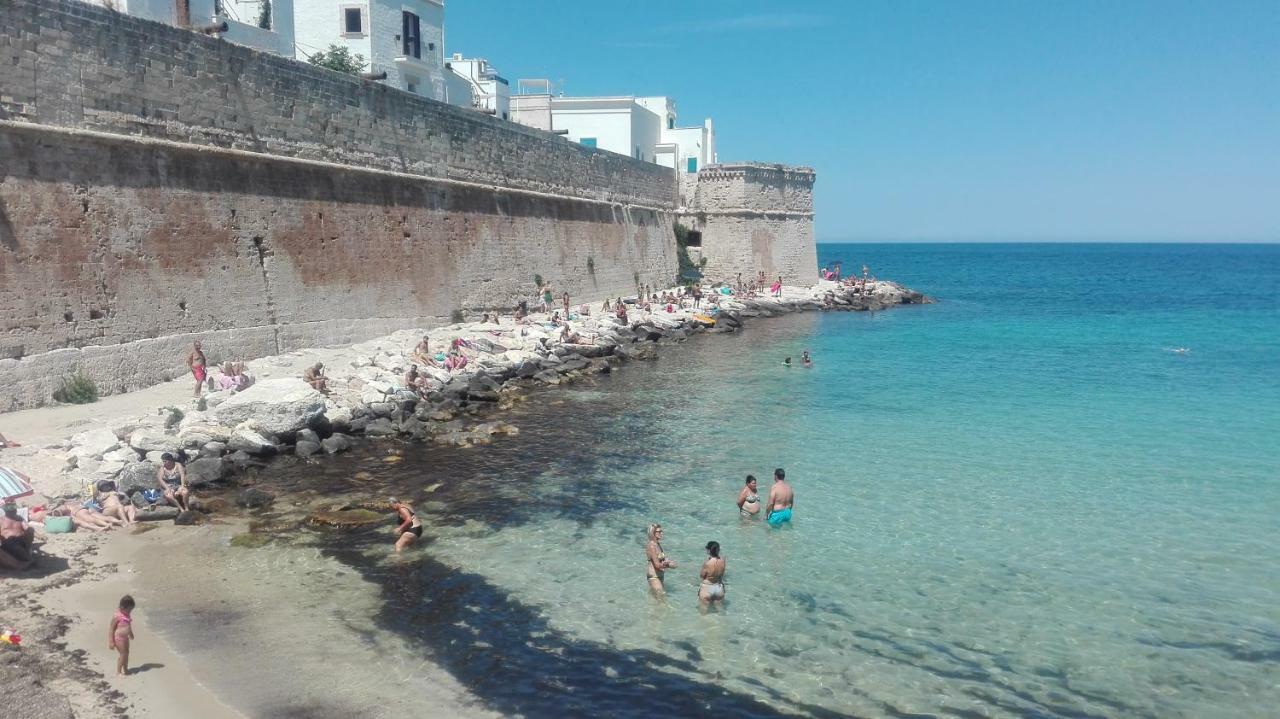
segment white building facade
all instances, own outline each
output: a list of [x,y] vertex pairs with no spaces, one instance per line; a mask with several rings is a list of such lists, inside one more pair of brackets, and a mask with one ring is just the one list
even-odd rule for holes
[[300,59],[328,49],[333,44],[365,58],[367,72],[376,73],[385,72],[387,85],[441,101],[448,101],[450,84],[446,77],[443,43],[444,1],[439,0],[367,0],[352,2],[337,0],[294,0],[294,33]]
[[666,97],[566,97],[552,95],[546,82],[521,80],[520,89],[547,87],[547,92],[522,92],[511,98],[513,120],[522,124],[564,134],[570,139],[586,146],[610,151],[675,169],[683,173],[696,173],[699,169],[717,161],[714,127],[710,117],[699,126],[679,128],[674,100]]
[[259,20],[262,10],[258,0],[187,0],[184,4],[172,0],[87,0],[132,16],[180,27],[199,29],[222,22],[227,24],[227,31],[212,34],[227,41],[294,59],[294,0],[272,0],[268,16],[268,28],[259,27]]
[[460,54],[454,54],[446,63],[446,69],[466,87],[465,93],[460,89],[456,95],[451,91],[448,100],[451,104],[475,109],[505,120],[510,119],[510,93],[508,81],[500,76],[496,69],[483,58],[466,59]]

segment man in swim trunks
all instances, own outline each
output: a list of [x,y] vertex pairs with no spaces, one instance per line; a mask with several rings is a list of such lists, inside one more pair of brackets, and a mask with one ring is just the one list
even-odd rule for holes
[[783,524],[791,521],[794,503],[794,495],[792,487],[785,480],[785,471],[781,468],[776,468],[774,474],[774,483],[770,489],[767,504],[766,522],[773,527],[779,527]]
[[202,346],[201,341],[197,340],[193,342],[193,350],[188,354],[187,363],[195,379],[195,385],[194,396],[198,398],[201,394],[206,377],[206,368],[207,360],[205,355],[202,350]]

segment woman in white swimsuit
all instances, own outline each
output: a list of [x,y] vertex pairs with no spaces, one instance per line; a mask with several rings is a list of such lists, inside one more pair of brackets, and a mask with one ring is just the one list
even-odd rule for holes
[[701,584],[699,590],[699,597],[700,605],[705,609],[718,602],[723,602],[725,595],[723,580],[726,566],[725,560],[719,556],[720,548],[719,542],[711,541],[705,546],[709,557],[704,563],[700,572]]

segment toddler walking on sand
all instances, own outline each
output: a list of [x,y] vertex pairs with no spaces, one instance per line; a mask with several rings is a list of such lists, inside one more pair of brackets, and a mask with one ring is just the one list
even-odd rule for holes
[[135,606],[135,601],[130,595],[126,595],[121,598],[119,605],[110,622],[109,639],[109,648],[118,651],[117,674],[121,676],[128,676],[128,666],[130,642],[134,637],[131,625],[131,613]]

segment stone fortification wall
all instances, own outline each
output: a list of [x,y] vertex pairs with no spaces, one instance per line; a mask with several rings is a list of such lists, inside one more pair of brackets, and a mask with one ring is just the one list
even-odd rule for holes
[[770,281],[780,275],[786,283],[806,286],[815,283],[817,275],[817,256],[813,228],[813,186],[816,174],[809,168],[749,163],[713,165],[698,172],[692,203],[686,199],[679,221],[701,233],[700,255],[707,260],[702,273],[711,281],[733,281],[740,272],[746,281],[763,269]]
[[445,323],[457,309],[472,313],[532,298],[535,273],[580,301],[632,292],[637,282],[665,285],[676,273],[672,220],[678,186],[671,170],[578,146],[558,137],[177,29],[73,2],[0,1],[0,196],[0,411],[44,404],[65,375],[83,370],[107,393],[139,388],[183,373],[184,346],[201,336],[212,360],[247,359],[303,347],[358,341],[400,328]]

